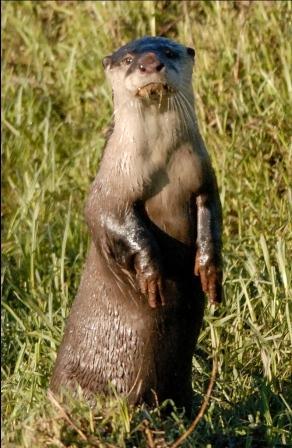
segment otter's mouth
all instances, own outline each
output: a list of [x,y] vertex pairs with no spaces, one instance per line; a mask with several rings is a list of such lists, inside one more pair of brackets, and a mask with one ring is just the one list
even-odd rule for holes
[[174,93],[174,89],[167,84],[159,83],[151,82],[153,83],[146,84],[145,86],[138,88],[137,93],[136,91],[136,96],[143,98],[154,99],[152,100],[160,99],[165,96],[168,96]]

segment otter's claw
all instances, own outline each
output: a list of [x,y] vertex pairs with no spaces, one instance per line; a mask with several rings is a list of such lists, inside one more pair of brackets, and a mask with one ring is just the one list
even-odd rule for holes
[[142,293],[148,297],[148,303],[151,308],[155,308],[160,305],[164,306],[166,303],[165,299],[164,292],[163,282],[161,276],[156,272],[149,273],[137,272],[137,278],[139,287]]
[[214,262],[208,261],[202,264],[201,258],[199,253],[196,257],[195,268],[194,272],[196,276],[200,276],[203,291],[208,297],[211,303],[217,304],[221,303],[223,297],[222,280],[223,276],[221,267],[217,266]]

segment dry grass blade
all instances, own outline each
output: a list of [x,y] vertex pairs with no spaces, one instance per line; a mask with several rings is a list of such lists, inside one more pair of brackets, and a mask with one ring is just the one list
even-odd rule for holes
[[204,415],[207,409],[213,388],[215,383],[217,371],[218,371],[218,361],[215,355],[213,359],[213,364],[212,371],[209,384],[203,402],[197,415],[186,431],[169,447],[172,448],[176,448],[180,446],[192,433],[196,428],[198,424]]
[[149,422],[150,421],[146,420],[142,423],[144,423],[144,430],[146,437],[148,445],[149,448],[155,448],[155,444],[152,432],[150,428],[149,427]]
[[55,397],[51,391],[48,391],[48,397],[51,402],[56,408],[60,412],[60,416],[78,433],[82,440],[87,441],[87,437],[86,436],[78,427],[68,415],[64,408],[62,406]]

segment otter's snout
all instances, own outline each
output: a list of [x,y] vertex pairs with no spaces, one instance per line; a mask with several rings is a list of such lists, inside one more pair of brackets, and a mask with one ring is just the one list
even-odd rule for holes
[[138,61],[138,67],[140,72],[145,73],[151,74],[152,73],[159,72],[164,68],[164,64],[160,62],[158,58],[155,54],[155,53],[150,52],[143,55],[142,56]]

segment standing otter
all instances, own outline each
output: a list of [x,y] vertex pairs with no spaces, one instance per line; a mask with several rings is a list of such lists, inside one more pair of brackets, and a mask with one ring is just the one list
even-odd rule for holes
[[190,407],[192,395],[191,378],[192,357],[202,322],[204,307],[204,291],[212,302],[220,302],[222,293],[221,248],[221,208],[215,176],[206,150],[197,126],[193,103],[192,74],[194,59],[194,50],[163,37],[144,37],[124,46],[103,60],[103,65],[112,86],[114,103],[114,127],[105,149],[98,173],[92,187],[86,206],[86,218],[92,237],[92,241],[78,293],[73,304],[57,359],[50,387],[54,393],[62,386],[81,386],[86,396],[99,392],[106,393],[111,384],[132,403],[153,401],[153,391],[160,401],[171,397],[178,406]]

